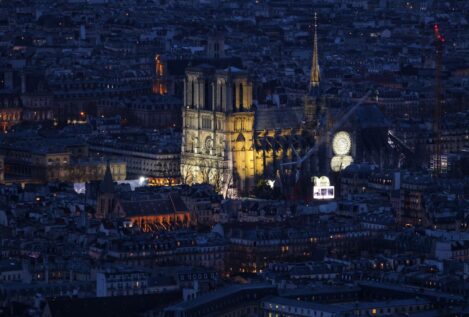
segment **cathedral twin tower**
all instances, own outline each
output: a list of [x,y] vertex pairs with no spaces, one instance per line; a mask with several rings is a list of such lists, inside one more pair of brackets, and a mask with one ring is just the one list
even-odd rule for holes
[[186,183],[209,183],[215,186],[218,191],[228,194],[230,184],[236,183],[240,190],[245,190],[249,184],[243,184],[240,180],[246,181],[250,177],[254,176],[253,157],[252,149],[254,114],[252,110],[252,84],[245,72],[233,67],[222,70],[217,70],[207,65],[186,69],[186,78],[184,86],[183,131],[181,167],[182,180]]
[[214,68],[208,65],[201,65],[199,66],[190,68],[186,70],[186,79],[184,83],[184,103],[186,110],[187,108],[216,111],[231,112],[247,110],[251,109],[252,97],[252,84],[248,79],[247,74],[243,71],[234,67],[230,67],[224,70],[215,71]]

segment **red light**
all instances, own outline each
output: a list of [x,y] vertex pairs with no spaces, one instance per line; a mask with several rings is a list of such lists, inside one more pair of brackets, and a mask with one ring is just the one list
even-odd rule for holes
[[435,24],[434,27],[435,36],[437,40],[443,43],[444,41],[445,43],[445,38],[441,35],[439,29],[439,25],[437,24]]

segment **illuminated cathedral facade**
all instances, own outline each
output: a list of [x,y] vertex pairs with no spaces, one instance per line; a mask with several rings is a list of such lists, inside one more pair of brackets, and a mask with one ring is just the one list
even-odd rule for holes
[[388,122],[375,104],[362,105],[369,92],[356,104],[343,104],[337,96],[321,92],[317,32],[317,18],[315,14],[312,62],[310,74],[309,87],[302,106],[284,107],[253,105],[253,84],[245,71],[232,67],[218,70],[206,64],[186,69],[184,86],[183,133],[181,161],[181,175],[183,183],[210,183],[222,194],[229,197],[250,194],[259,180],[280,185],[283,193],[291,198],[306,199],[312,195],[311,177],[330,176],[335,180],[352,162],[366,162],[381,166],[390,166],[394,154],[388,144]]
[[[318,107],[321,102],[319,95],[319,69],[317,53],[317,41],[315,35],[309,94],[306,96],[304,106],[290,107],[286,108],[261,106],[253,107],[253,84],[245,71],[234,67],[218,70],[206,64],[186,69],[184,85],[183,133],[181,160],[181,173],[182,181],[187,184],[202,183],[210,183],[221,193],[226,196],[247,195],[261,179],[286,184],[285,174],[294,173],[294,169],[283,169],[285,163],[291,162],[306,154],[314,144]],[[313,165],[306,161],[306,170]]]
[[[222,70],[218,70],[206,65],[190,68],[186,72],[184,88],[183,131],[181,163],[181,172],[182,180],[186,183],[210,183],[216,187],[218,191],[228,191],[230,185],[235,183],[241,190],[248,186],[248,181],[254,174],[253,153],[253,131],[254,113],[252,107],[252,84],[245,72],[239,69],[232,67]],[[237,183],[236,177],[242,182]]]

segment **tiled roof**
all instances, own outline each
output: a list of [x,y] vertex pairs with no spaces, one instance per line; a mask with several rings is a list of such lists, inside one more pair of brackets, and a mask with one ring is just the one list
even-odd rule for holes
[[255,115],[255,129],[259,131],[260,130],[267,130],[275,128],[280,129],[296,128],[300,125],[303,118],[303,107],[292,107],[290,108],[265,108],[257,109]]

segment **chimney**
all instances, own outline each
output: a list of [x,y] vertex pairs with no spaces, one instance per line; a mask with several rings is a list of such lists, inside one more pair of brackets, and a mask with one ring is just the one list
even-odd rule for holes
[[26,92],[26,76],[24,72],[22,72],[21,75],[21,94],[25,94]]

